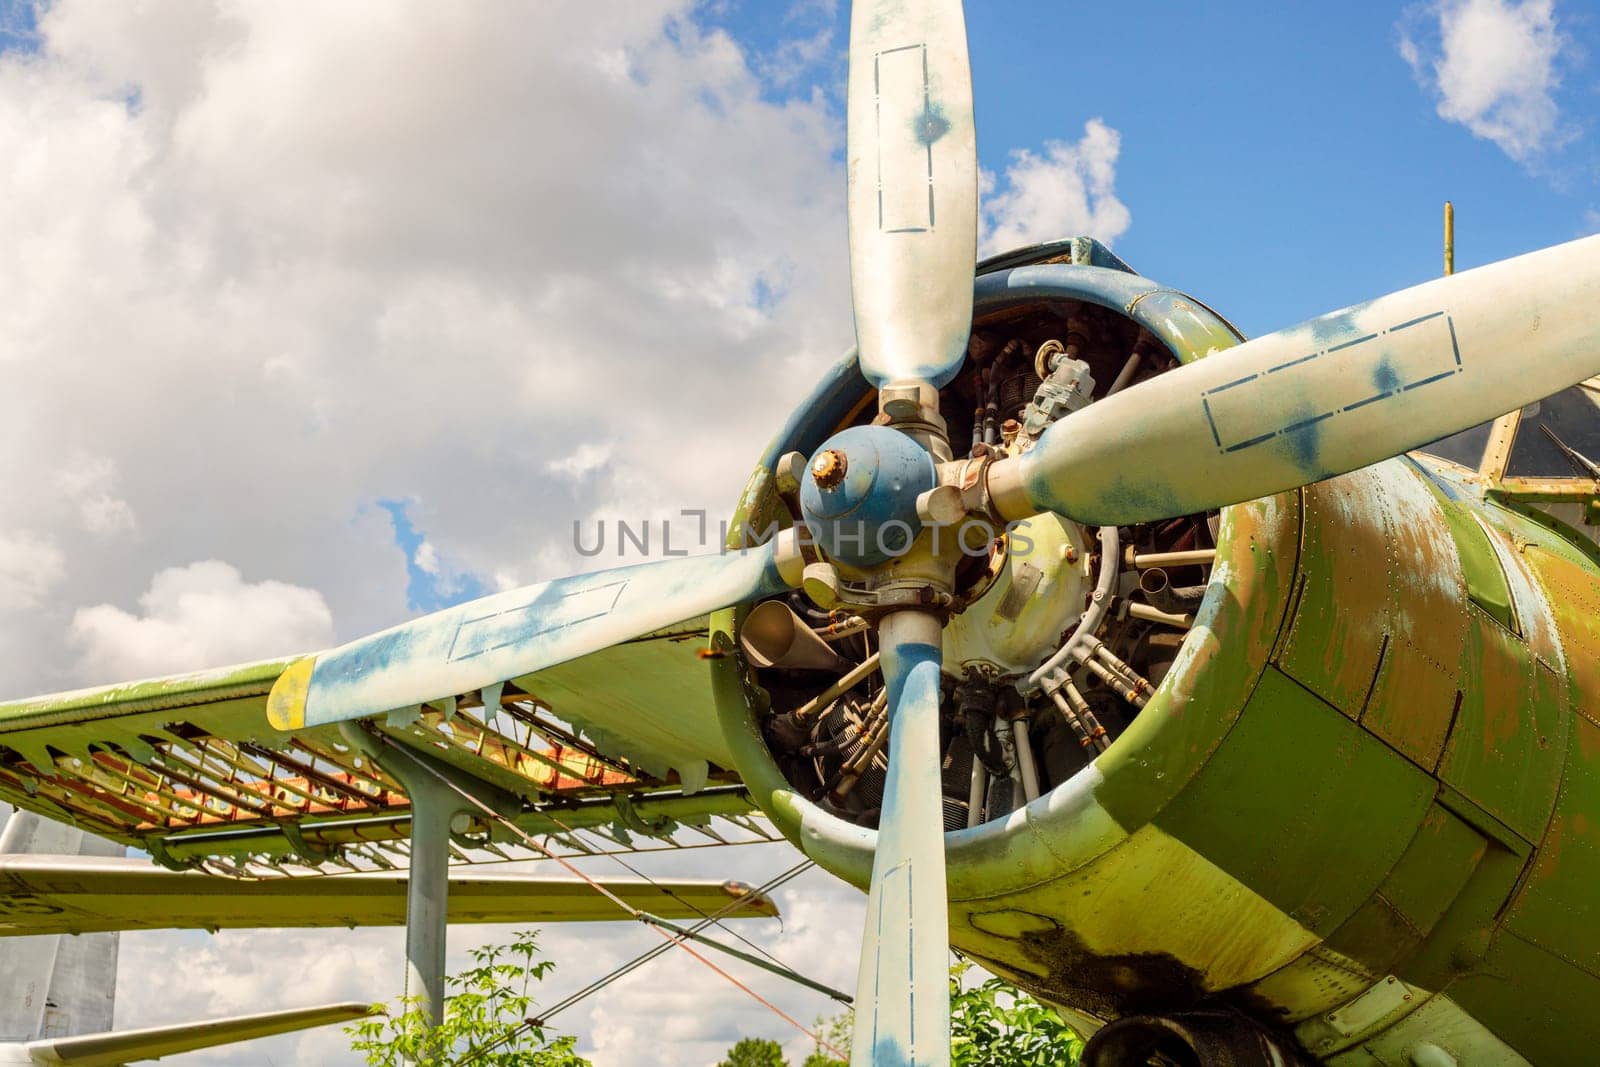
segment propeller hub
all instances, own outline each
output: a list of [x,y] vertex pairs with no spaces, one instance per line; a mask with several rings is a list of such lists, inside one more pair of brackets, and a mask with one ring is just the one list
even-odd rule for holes
[[917,511],[917,498],[938,483],[934,460],[928,451],[909,435],[886,426],[852,426],[828,439],[809,464],[812,476],[803,483],[800,496],[802,514],[816,544],[834,561],[856,568],[872,568],[904,553],[920,533],[923,525]]

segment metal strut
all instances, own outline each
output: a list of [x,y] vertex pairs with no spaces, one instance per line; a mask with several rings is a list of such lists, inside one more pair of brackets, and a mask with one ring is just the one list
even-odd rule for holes
[[406,921],[406,969],[404,997],[421,1008],[430,1030],[443,1023],[452,822],[473,810],[472,797],[500,816],[519,809],[515,799],[490,786],[470,778],[418,751],[399,748],[396,741],[385,744],[351,722],[338,724],[345,738],[400,783],[410,803],[410,839]]
[[[480,782],[387,736],[375,739],[353,729],[347,735],[366,752],[378,752],[380,741],[400,757],[399,763],[410,761],[418,776],[432,776],[442,788],[455,792],[462,802],[460,812],[476,808],[574,875],[635,919],[644,919],[644,913],[632,906],[567,860],[541,845],[515,822],[516,802],[497,810],[477,794],[490,790]],[[744,983],[694,949],[686,935],[669,933],[658,924],[646,922],[645,926],[660,935],[670,947],[678,947],[771,1011],[824,1049],[842,1058],[842,1054],[825,1040]],[[715,921],[716,913],[705,921]]]

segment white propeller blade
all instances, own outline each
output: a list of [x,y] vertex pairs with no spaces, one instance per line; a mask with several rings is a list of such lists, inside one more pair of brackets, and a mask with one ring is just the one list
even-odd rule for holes
[[1199,512],[1321,480],[1384,459],[1530,403],[1600,372],[1600,235],[1432,281],[1244,343],[1092,404],[1053,425],[1013,469],[990,482],[1007,518],[1047,510],[1090,524],[1128,524]]
[[939,736],[941,622],[938,616],[918,611],[899,611],[886,616],[879,625],[889,716],[889,757],[858,977],[852,1067],[933,1067],[950,1063],[948,932]]
[[770,543],[742,552],[659,561],[551,581],[485,597],[425,616],[292,664],[274,685],[267,704],[268,718],[277,729],[289,730],[366,717],[474,692],[609,647],[671,624],[735,604],[768,596],[798,584],[802,565],[794,533],[787,530]]
[[964,359],[970,328],[977,217],[977,179],[971,79],[960,0],[878,0],[853,5],[847,107],[849,241],[853,302],[862,373],[876,386],[905,381],[924,381],[940,387],[954,376]]

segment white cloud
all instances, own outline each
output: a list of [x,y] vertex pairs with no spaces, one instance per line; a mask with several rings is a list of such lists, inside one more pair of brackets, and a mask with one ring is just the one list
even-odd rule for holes
[[605,467],[611,461],[614,449],[610,444],[583,443],[569,453],[547,462],[544,466],[545,471],[572,479],[580,479],[591,475]]
[[[0,510],[23,516],[60,556],[9,599],[32,601],[51,573],[60,580],[27,625],[0,634],[14,652],[0,669],[0,691],[11,694],[88,682],[64,637],[79,606],[133,603],[157,571],[211,557],[324,594],[345,639],[405,616],[405,564],[376,500],[416,499],[438,561],[515,585],[594,565],[572,549],[573,519],[729,511],[761,445],[850,341],[838,116],[821,97],[774,100],[733,40],[697,25],[689,0],[594,8],[574,0],[507,12],[442,5],[347,4],[308,21],[269,3],[154,5],[149,12],[64,0],[41,12],[39,53],[0,52],[0,192],[9,231],[0,258],[0,327],[8,386],[0,402],[11,475],[0,483]],[[64,475],[32,456],[86,457]]]
[[140,599],[142,614],[136,615],[108,603],[79,609],[72,619],[71,640],[81,651],[82,672],[108,681],[198,669],[215,665],[320,649],[332,641],[332,616],[320,592],[276,581],[246,583],[238,570],[229,564],[213,560],[160,571]]
[[1002,182],[984,174],[983,230],[980,242],[982,256],[1049,239],[1086,235],[1111,245],[1131,224],[1131,214],[1115,194],[1116,163],[1120,150],[1120,133],[1099,119],[1090,119],[1077,143],[1048,140],[1039,154],[1022,148],[1013,152]]
[[1575,134],[1563,118],[1555,96],[1560,83],[1560,60],[1574,46],[1556,20],[1553,0],[1439,0],[1409,10],[1401,22],[1399,51],[1421,83],[1436,96],[1439,117],[1461,124],[1478,137],[1492,141],[1514,160],[1527,162],[1559,146]]
[[106,535],[131,532],[136,526],[136,520],[130,505],[112,492],[117,478],[115,463],[104,457],[79,457],[57,472],[56,484],[61,493],[76,506],[83,529],[92,533]]
[[63,578],[65,570],[63,553],[53,542],[26,531],[0,532],[0,611],[12,611],[32,607],[38,603],[41,597]]

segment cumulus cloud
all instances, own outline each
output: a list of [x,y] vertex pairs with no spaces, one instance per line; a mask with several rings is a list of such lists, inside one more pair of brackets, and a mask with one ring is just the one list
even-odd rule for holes
[[1576,134],[1562,116],[1555,94],[1561,83],[1561,62],[1574,46],[1556,18],[1553,0],[1440,0],[1409,9],[1400,26],[1399,51],[1421,84],[1436,97],[1439,117],[1461,124],[1478,137],[1492,141],[1513,159],[1525,163],[1561,145]]
[[1115,194],[1116,165],[1121,143],[1120,133],[1097,118],[1086,122],[1083,136],[1074,143],[1055,140],[1047,141],[1039,152],[1023,149],[1014,151],[1001,179],[987,173],[982,176],[983,205],[981,254],[986,255],[1045,240],[1086,234],[1111,245],[1131,224],[1131,213]]
[[14,653],[0,669],[8,694],[96,681],[64,638],[83,605],[132,606],[157,572],[211,557],[324,595],[342,640],[396,622],[408,612],[406,565],[377,501],[414,500],[436,561],[495,584],[519,584],[593,566],[571,546],[574,519],[729,511],[763,442],[850,341],[839,114],[807,89],[787,98],[762,81],[735,40],[700,23],[690,0],[662,0],[597,9],[574,0],[521,11],[353,3],[306,20],[271,4],[155,4],[144,10],[62,0],[39,13],[36,48],[0,52],[0,197],[7,206],[7,246],[0,258],[0,355],[8,369],[0,416],[11,455],[79,457],[66,472],[19,461],[0,486],[0,510],[38,525],[25,545],[44,562],[32,579],[8,578],[10,602],[36,604],[41,613],[0,634]]
[[611,461],[614,449],[610,444],[583,443],[566,455],[548,461],[545,465],[545,471],[575,479],[580,479],[591,475],[600,470]]
[[103,457],[79,457],[57,472],[56,487],[76,508],[83,528],[93,533],[107,535],[131,532],[136,526],[135,517],[129,503],[115,495],[116,467],[110,459]]
[[[775,89],[732,38],[705,25],[691,0],[597,6],[572,0],[513,9],[355,2],[305,15],[268,3],[157,3],[132,7],[62,0],[44,6],[22,49],[0,40],[0,184],[7,234],[0,253],[1,444],[9,459],[0,512],[28,522],[0,535],[0,695],[11,696],[313,649],[389,625],[408,614],[408,571],[516,584],[595,566],[571,545],[574,519],[675,516],[685,507],[726,515],[765,440],[850,342],[840,116],[823,94]],[[328,997],[385,998],[398,990],[401,933],[134,935],[126,940],[119,1025],[133,1026]],[[646,945],[650,933],[633,926],[614,934],[552,931],[549,942],[573,988]],[[195,1063],[355,1062],[335,1030],[189,1057]],[[703,1011],[767,1014],[708,973],[691,977],[681,964],[653,976],[699,990]],[[638,1043],[612,1042],[602,1063],[652,1062],[669,1017],[633,1008]],[[803,65],[829,53],[808,22],[777,58]],[[405,501],[424,540],[407,552],[382,501]],[[807,1019],[819,1008],[775,980],[761,988]],[[591,1014],[575,1012],[570,1025],[590,1044]],[[453,963],[481,932],[455,933]],[[740,862],[716,859],[716,872],[739,876]]]
[[320,592],[276,581],[246,582],[236,567],[213,559],[159,572],[140,599],[141,614],[133,614],[109,603],[78,609],[71,624],[71,641],[80,649],[85,671],[116,678],[134,678],[319,649],[331,642],[332,616]]
[[64,576],[65,566],[63,553],[54,543],[38,535],[24,531],[0,533],[0,611],[12,611],[33,607]]

